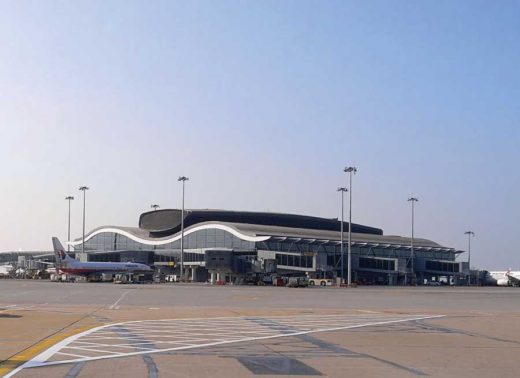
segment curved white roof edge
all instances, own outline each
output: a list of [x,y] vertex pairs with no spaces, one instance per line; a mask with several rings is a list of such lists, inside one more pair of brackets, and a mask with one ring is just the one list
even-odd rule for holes
[[[161,245],[173,242],[181,239],[181,234],[167,239],[157,240],[151,240],[143,239],[134,235],[129,232],[113,227],[107,227],[105,228],[101,228],[88,235],[85,239],[87,241],[100,233],[109,232],[117,233],[137,242],[148,245]],[[184,231],[184,235],[185,237],[190,234],[197,231],[207,229],[218,229],[226,231],[243,240],[253,242],[257,242],[264,241],[270,238],[270,236],[261,236],[255,237],[244,234],[233,228],[222,224],[205,224],[191,228]],[[83,240],[81,240],[74,242],[68,243],[73,246],[81,244]]]

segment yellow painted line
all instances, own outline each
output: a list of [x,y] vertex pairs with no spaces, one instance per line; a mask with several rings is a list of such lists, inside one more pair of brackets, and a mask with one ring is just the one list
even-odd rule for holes
[[55,344],[71,336],[87,330],[93,328],[93,326],[83,326],[85,327],[73,328],[73,329],[56,334],[44,339],[10,358],[0,363],[0,377],[2,377],[24,363],[30,360],[34,357]]

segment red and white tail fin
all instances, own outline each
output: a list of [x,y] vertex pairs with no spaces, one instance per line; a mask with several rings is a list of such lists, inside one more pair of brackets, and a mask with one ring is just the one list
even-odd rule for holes
[[56,260],[56,263],[60,264],[64,262],[73,261],[74,261],[66,252],[61,243],[57,237],[52,237],[54,252]]

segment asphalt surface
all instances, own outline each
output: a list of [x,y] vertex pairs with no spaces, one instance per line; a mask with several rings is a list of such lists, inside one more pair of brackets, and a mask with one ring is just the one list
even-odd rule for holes
[[[299,288],[228,286],[215,286],[192,284],[118,285],[107,283],[54,283],[46,281],[1,280],[0,289],[0,376],[14,372],[16,377],[81,377],[104,376],[169,377],[232,376],[237,377],[328,376],[332,377],[359,376],[450,376],[465,377],[486,376],[517,377],[520,367],[520,288],[417,287]],[[21,365],[26,368],[14,370]]]

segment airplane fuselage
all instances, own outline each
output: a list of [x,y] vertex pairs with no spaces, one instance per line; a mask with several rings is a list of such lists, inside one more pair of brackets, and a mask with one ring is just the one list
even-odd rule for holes
[[520,271],[489,271],[489,281],[499,286],[518,286],[520,283]]
[[65,250],[57,237],[53,237],[52,239],[57,269],[65,273],[73,275],[86,276],[107,273],[117,273],[140,272],[149,272],[153,270],[147,265],[139,263],[125,262],[82,262],[70,257]]
[[151,271],[150,267],[144,264],[136,263],[99,262],[78,262],[71,263],[63,263],[59,268],[59,270],[72,275],[86,276],[94,274],[111,273],[120,273],[141,271]]

